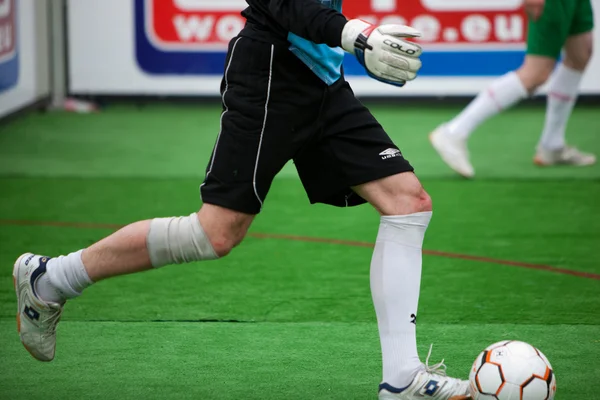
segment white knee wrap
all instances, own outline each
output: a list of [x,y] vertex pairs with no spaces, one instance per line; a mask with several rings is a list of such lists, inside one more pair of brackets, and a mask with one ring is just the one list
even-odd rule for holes
[[152,265],[155,268],[170,264],[178,264],[196,261],[207,260],[212,260],[218,258],[208,238],[198,220],[197,214],[194,213],[186,217],[158,218],[151,220],[150,229],[147,238],[147,247]]

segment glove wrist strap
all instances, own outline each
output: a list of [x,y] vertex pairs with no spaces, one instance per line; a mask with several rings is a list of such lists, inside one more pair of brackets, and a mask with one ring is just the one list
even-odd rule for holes
[[[360,19],[352,19],[347,22],[342,32],[342,48],[346,51],[352,54],[355,54],[355,48],[359,46],[363,49],[368,46],[367,41],[368,36],[376,27]],[[363,39],[359,37],[363,35]]]

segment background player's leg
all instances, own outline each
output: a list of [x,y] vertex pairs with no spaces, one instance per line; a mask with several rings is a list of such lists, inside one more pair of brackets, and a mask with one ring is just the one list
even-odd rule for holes
[[451,121],[438,127],[430,136],[431,143],[441,157],[453,170],[466,177],[474,177],[474,169],[470,162],[466,142],[469,137],[478,126],[487,119],[512,106],[531,94],[549,78],[565,41],[569,35],[572,17],[575,11],[572,2],[547,2],[540,20],[528,22],[527,55],[521,67],[516,71],[510,72],[494,81],[489,87],[485,89],[472,101],[467,108]]
[[[552,154],[560,155],[561,151],[566,148],[565,136],[566,126],[576,101],[582,76],[591,57],[593,44],[593,36],[591,32],[570,36],[566,41],[563,60],[554,73],[550,82],[547,98],[547,108],[544,128],[538,146],[538,153],[536,157],[536,163],[543,165],[551,162]],[[576,164],[592,164],[596,158],[576,151],[571,153],[574,157],[571,161]]]
[[555,65],[554,59],[548,57],[533,55],[527,55],[523,64],[517,71],[510,72],[494,81],[491,85],[482,91],[469,105],[466,109],[446,125],[447,133],[455,138],[467,139],[480,124],[491,117],[514,105],[526,97],[547,81]]
[[377,317],[382,349],[383,365],[383,382],[397,388],[404,388],[410,384],[422,367],[417,351],[416,338],[416,319],[420,289],[422,258],[421,250],[424,235],[432,214],[431,200],[414,174],[407,172],[388,177],[358,186],[353,189],[376,208],[381,214],[381,221],[371,265],[371,289]]
[[466,142],[475,129],[486,120],[519,102],[533,92],[548,79],[555,65],[554,59],[545,56],[527,55],[523,64],[519,70],[511,72],[497,79],[488,87],[481,92],[462,112],[449,122],[441,125],[429,136],[433,146],[447,165],[462,176],[469,178],[474,176],[475,172],[469,158]]
[[533,92],[548,80],[555,66],[556,61],[568,36],[575,10],[571,4],[553,2],[547,3],[540,18],[536,20],[530,20],[528,25],[527,52],[524,62],[518,70],[507,74],[494,81],[490,86],[480,93],[472,103],[460,114],[446,125],[445,131],[452,137],[462,140],[467,139],[477,126],[490,117],[512,106]]
[[[82,290],[93,283],[110,277],[134,273],[165,265],[169,261],[176,263],[214,259],[228,254],[232,248],[241,242],[254,217],[253,216],[206,203],[197,214],[175,219],[162,219],[139,221],[125,227],[87,248],[68,255],[50,259],[46,267],[47,272],[38,279],[36,286],[40,297],[44,300],[59,303],[67,299],[80,295]],[[150,230],[156,239],[155,243],[150,243]],[[173,253],[173,256],[162,257],[161,252]],[[185,226],[189,221],[190,229]]]

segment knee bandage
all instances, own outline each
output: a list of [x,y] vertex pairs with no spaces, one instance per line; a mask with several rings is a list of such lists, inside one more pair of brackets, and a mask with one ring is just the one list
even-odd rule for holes
[[147,238],[147,247],[152,265],[155,268],[170,264],[178,264],[196,261],[211,260],[218,258],[209,239],[200,224],[196,212],[187,217],[157,218],[151,221],[150,228]]

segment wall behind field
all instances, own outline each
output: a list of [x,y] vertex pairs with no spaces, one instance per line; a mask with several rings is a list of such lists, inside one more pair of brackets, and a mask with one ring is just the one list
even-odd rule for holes
[[48,17],[47,0],[2,0],[0,4],[0,118],[48,96],[50,92],[49,73],[48,35]]
[[[238,12],[246,6],[245,0],[68,0],[69,81],[71,93],[106,95],[217,95],[228,41],[242,28],[244,21]],[[367,77],[354,58],[348,55],[345,62],[346,74],[358,95],[391,96],[456,96],[473,95],[486,86],[493,78],[519,66],[523,58],[526,33],[526,18],[521,7],[521,0],[417,0],[409,2],[397,0],[345,1],[344,12],[348,17],[358,17],[378,23],[397,22],[412,25],[423,32],[424,66],[418,79],[401,89],[379,83]],[[600,95],[600,28],[595,33],[596,52],[582,83],[582,93]],[[600,21],[600,0],[593,0],[596,21]]]

